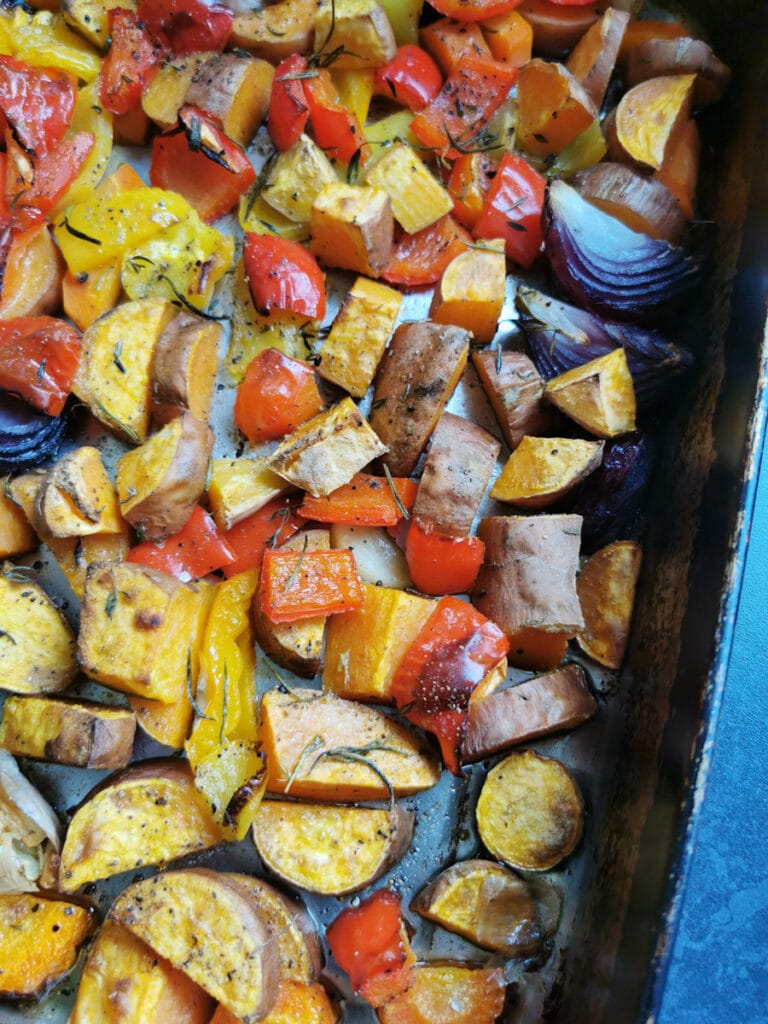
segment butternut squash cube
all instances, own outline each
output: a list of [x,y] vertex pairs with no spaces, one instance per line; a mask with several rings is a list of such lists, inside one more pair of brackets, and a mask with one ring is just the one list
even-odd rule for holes
[[566,372],[547,382],[545,393],[550,402],[576,422],[594,435],[605,438],[615,437],[634,429],[636,406],[633,382],[628,367],[624,348],[618,347],[607,354]]
[[209,505],[215,521],[221,530],[227,530],[265,505],[274,498],[284,494],[288,488],[286,482],[268,467],[264,457],[241,457],[232,459],[224,458],[212,460],[207,491]]
[[338,184],[337,176],[332,164],[321,148],[308,136],[302,134],[292,146],[277,157],[267,176],[260,195],[270,206],[292,221],[303,224],[309,224],[313,204],[325,187],[331,184]]
[[453,202],[448,192],[429,171],[414,149],[404,143],[396,143],[384,150],[380,157],[366,171],[366,180],[369,185],[382,189],[390,196],[394,217],[407,233],[415,233],[430,225],[452,210]]
[[114,307],[117,303],[121,292],[120,267],[116,264],[109,264],[92,270],[86,274],[76,275],[69,271],[65,273],[62,283],[62,303],[65,314],[84,332],[101,316]]
[[506,260],[503,240],[484,240],[481,245],[466,251],[453,259],[445,269],[434,293],[430,309],[430,318],[435,322],[460,326],[473,333],[475,343],[488,344],[495,336],[505,297],[506,277]]
[[389,195],[380,188],[335,183],[327,186],[317,197],[311,208],[311,251],[326,265],[357,271],[370,277],[376,277],[386,268],[392,257],[394,229],[393,210]]
[[359,68],[375,69],[385,64],[395,56],[397,45],[392,27],[382,7],[373,0],[320,0],[315,19],[315,36],[316,46],[322,45],[323,51],[330,52],[343,47],[334,66],[342,69]]

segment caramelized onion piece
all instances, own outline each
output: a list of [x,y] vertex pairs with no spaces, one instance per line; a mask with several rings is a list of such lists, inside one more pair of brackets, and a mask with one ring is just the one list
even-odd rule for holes
[[669,189],[658,179],[645,177],[626,165],[606,161],[579,172],[569,182],[579,190],[582,196],[635,231],[643,232],[654,238],[676,244],[682,237],[686,227],[686,220],[679,203]]

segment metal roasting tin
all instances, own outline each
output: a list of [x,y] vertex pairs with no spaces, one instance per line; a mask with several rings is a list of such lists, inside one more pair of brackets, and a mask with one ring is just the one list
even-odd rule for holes
[[[762,105],[768,93],[768,3],[762,0],[695,0],[680,9],[735,73],[725,99],[705,113],[703,167],[700,208],[714,237],[707,285],[684,312],[697,337],[695,370],[662,409],[663,423],[644,540],[644,558],[629,649],[620,678],[587,667],[600,700],[597,716],[568,735],[536,742],[535,749],[561,758],[572,770],[583,791],[587,809],[585,833],[579,849],[564,865],[547,875],[562,899],[561,919],[551,957],[538,971],[509,964],[510,994],[503,1024],[642,1024],[653,1021],[663,993],[664,979],[706,780],[728,660],[766,416],[765,368],[768,349],[768,137]],[[489,764],[472,765],[463,781],[444,773],[437,787],[404,802],[418,811],[412,849],[376,887],[391,881],[407,906],[412,895],[442,867],[481,852],[474,825],[474,801]],[[64,817],[106,773],[24,761],[23,769]],[[0,1024],[66,1022],[76,986],[75,973],[38,1004],[0,1004]],[[405,911],[417,930],[413,944],[419,956],[485,960],[488,954]],[[253,845],[247,841],[177,862],[262,873]],[[495,430],[477,381],[469,372],[451,407]],[[231,415],[234,391],[218,385],[217,457],[236,447]],[[42,552],[40,580],[76,614],[73,599],[55,563]],[[144,871],[88,887],[104,914],[116,892]],[[90,422],[83,428],[88,441],[100,445],[110,466],[123,448]],[[328,923],[349,900],[305,899],[319,923]],[[375,1021],[372,1011],[357,1000],[348,1000],[342,1018],[352,1024]],[[426,316],[428,296],[409,296],[401,318]],[[166,753],[138,732],[134,760]],[[84,681],[79,692],[102,700],[122,698]],[[260,658],[257,685],[270,688],[276,681]],[[344,993],[344,977],[329,962],[326,975]],[[335,302],[352,278],[336,274]],[[517,344],[506,323],[502,343]]]

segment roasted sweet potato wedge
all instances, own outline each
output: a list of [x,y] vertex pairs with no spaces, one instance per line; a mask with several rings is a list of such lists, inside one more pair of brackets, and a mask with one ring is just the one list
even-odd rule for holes
[[188,311],[180,311],[167,325],[160,335],[154,354],[151,369],[151,419],[154,424],[163,426],[185,411],[204,423],[208,423],[219,358],[219,345],[222,335],[222,326]]
[[491,497],[520,507],[537,509],[545,507],[557,501],[585,479],[601,462],[604,442],[569,438],[544,438],[524,436],[505,464],[491,491]]
[[572,419],[594,435],[603,438],[612,438],[635,429],[636,403],[632,378],[629,372],[624,349],[619,347],[606,354],[551,379],[547,384],[545,393],[550,402]]
[[606,667],[617,669],[621,666],[630,630],[635,592],[642,556],[641,546],[636,541],[616,541],[598,551],[587,560],[577,579],[577,590],[585,622],[584,629],[577,634],[576,640],[584,652]]
[[545,156],[561,152],[594,122],[597,115],[595,104],[586,89],[568,69],[561,64],[534,58],[520,69],[517,82],[518,98],[516,141],[526,151],[537,156]]
[[265,60],[231,52],[216,54],[200,66],[194,75],[183,101],[198,107],[220,124],[225,134],[243,147],[249,144],[267,113],[274,68]]
[[679,242],[686,227],[686,215],[677,199],[661,180],[643,175],[627,165],[608,161],[596,164],[574,176],[572,183],[577,186],[582,195],[595,205],[620,220],[633,230],[643,232],[654,238],[667,240],[674,245]]
[[0,480],[0,558],[14,557],[32,550],[38,546],[38,538],[23,510],[12,495],[11,484],[11,477]]
[[599,20],[588,29],[570,53],[566,65],[568,69],[586,90],[598,111],[602,103],[620,50],[622,41],[630,15],[625,11],[609,7]]
[[415,966],[413,985],[401,995],[379,1008],[377,1014],[380,1024],[434,1024],[437,1020],[442,1024],[494,1024],[501,1014],[505,1002],[506,985],[503,970],[499,967],[481,967],[460,963],[426,963]]
[[[339,1019],[339,1012],[321,983],[304,984],[290,979],[280,980],[276,1001],[270,1011],[259,1024],[335,1024]],[[209,1024],[240,1024],[239,1019],[220,1005]]]
[[718,59],[709,46],[701,40],[684,36],[673,39],[654,38],[639,43],[628,51],[624,64],[627,83],[630,87],[658,76],[696,74],[693,92],[693,102],[695,106],[707,105],[719,101],[731,78],[730,69]]
[[507,443],[511,450],[515,449],[524,435],[539,435],[548,433],[553,419],[552,410],[543,399],[545,384],[533,363],[524,353],[487,349],[472,354],[472,362]]
[[413,813],[397,805],[391,809],[271,800],[264,800],[260,806],[252,830],[255,845],[266,866],[281,880],[300,889],[325,895],[344,895],[368,887],[402,857],[409,845],[414,823]]
[[98,534],[119,534],[124,526],[114,486],[104,467],[99,450],[91,446],[84,446],[67,453],[46,473],[37,491],[35,501],[35,527],[41,536],[60,538]]
[[230,44],[247,51],[275,65],[293,53],[308,53],[314,38],[314,20],[318,0],[279,0],[279,2],[264,8],[237,15],[233,22],[230,37]]
[[435,322],[455,325],[470,331],[476,344],[489,344],[495,335],[505,298],[506,272],[506,263],[503,240],[484,240],[482,245],[468,250],[455,257],[447,266],[437,284],[430,308],[430,317]]
[[6,571],[0,574],[0,688],[21,694],[31,694],[59,692],[67,687],[76,674],[75,637],[63,615],[40,586],[22,574],[15,572],[13,566],[6,566]]
[[692,105],[696,74],[681,74],[656,77],[640,83],[626,92],[616,108],[615,121],[615,142],[628,159],[643,167],[657,170],[661,167],[681,128],[688,119]]
[[584,805],[580,790],[568,770],[560,761],[542,756],[531,749],[511,754],[489,771],[479,796],[476,811],[477,824],[481,839],[490,853],[500,861],[522,870],[545,871],[555,867],[575,849],[582,835]]

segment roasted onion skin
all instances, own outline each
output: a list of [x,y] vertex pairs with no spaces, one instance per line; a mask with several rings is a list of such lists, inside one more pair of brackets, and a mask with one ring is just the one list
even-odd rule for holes
[[51,417],[33,408],[21,399],[7,392],[0,392],[0,472],[27,469],[55,459],[61,445],[67,424],[66,415]]

